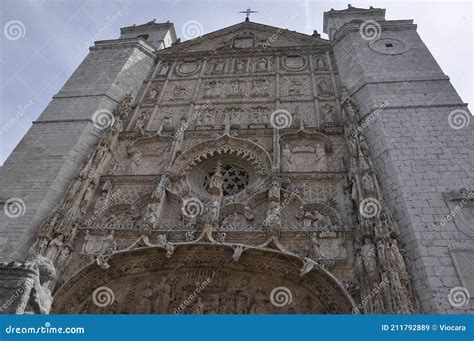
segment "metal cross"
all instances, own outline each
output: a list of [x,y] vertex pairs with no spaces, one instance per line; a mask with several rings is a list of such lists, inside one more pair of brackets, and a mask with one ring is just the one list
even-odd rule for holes
[[249,8],[245,11],[241,11],[237,13],[242,13],[246,14],[246,21],[249,21],[249,17],[251,13],[258,13],[258,11],[253,11]]

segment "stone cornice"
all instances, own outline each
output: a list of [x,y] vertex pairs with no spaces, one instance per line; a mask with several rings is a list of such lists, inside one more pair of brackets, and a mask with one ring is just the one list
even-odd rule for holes
[[182,59],[213,58],[214,57],[218,58],[235,57],[235,56],[242,57],[246,57],[283,55],[289,53],[295,54],[295,52],[306,53],[319,53],[330,52],[330,46],[326,44],[313,44],[311,45],[302,46],[272,47],[257,47],[250,49],[239,49],[220,51],[213,51],[215,50],[190,52],[182,51],[169,51],[166,49],[158,51],[156,54],[161,60]]
[[[416,30],[417,26],[416,24],[413,24],[413,20],[392,20],[388,21],[378,21],[378,24],[380,24],[382,34],[385,30],[389,31],[406,30]],[[356,21],[347,23],[343,25],[340,29],[338,29],[334,35],[334,38],[332,42],[333,46],[337,44],[347,35],[354,32],[359,32],[360,24],[364,21],[360,20],[361,21]]]
[[137,48],[152,58],[156,57],[155,53],[156,51],[155,47],[143,39],[139,38],[128,38],[124,39],[119,39],[96,41],[94,46],[90,47],[90,51],[97,51],[109,49]]

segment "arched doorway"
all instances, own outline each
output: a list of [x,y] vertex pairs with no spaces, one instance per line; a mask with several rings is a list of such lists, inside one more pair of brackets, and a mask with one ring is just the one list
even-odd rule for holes
[[310,271],[302,276],[300,271],[304,263],[301,258],[275,250],[251,247],[246,249],[236,262],[235,248],[227,244],[184,243],[177,246],[171,257],[163,248],[149,247],[114,254],[108,261],[110,268],[103,269],[94,264],[86,266],[55,292],[52,313],[146,313],[219,314],[300,313],[316,314],[351,313],[354,306],[353,300],[337,279],[323,268],[316,266]]

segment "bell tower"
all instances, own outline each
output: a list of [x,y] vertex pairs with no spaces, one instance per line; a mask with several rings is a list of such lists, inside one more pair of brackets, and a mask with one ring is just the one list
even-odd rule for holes
[[[418,34],[413,20],[385,20],[385,9],[370,8],[366,9],[355,8],[349,5],[347,9],[324,12],[324,31],[330,38],[339,75],[348,95],[360,108],[358,120],[359,128],[365,137],[382,186],[386,202],[393,213],[400,229],[400,236],[405,245],[410,271],[423,311],[427,313],[442,313],[472,309],[472,303],[459,308],[448,299],[458,287],[473,293],[472,263],[474,265],[474,227],[466,222],[473,211],[472,205],[474,182],[472,170],[474,166],[473,125],[469,125],[471,114],[429,51]],[[465,208],[453,213],[455,207]]]
[[139,88],[152,70],[155,63],[155,52],[171,45],[176,39],[173,23],[155,23],[154,21],[141,25],[122,28],[120,38],[111,40],[98,41],[90,48],[90,52],[45,109],[0,169],[0,202],[3,206],[0,215],[0,259],[20,261],[24,259],[35,235],[35,227],[49,214],[65,191],[69,183],[93,148],[102,129],[101,124],[106,122],[111,113],[126,94],[130,94],[135,97]]

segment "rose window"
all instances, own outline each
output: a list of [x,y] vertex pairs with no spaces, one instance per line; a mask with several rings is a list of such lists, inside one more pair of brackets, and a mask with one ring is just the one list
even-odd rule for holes
[[[240,192],[248,186],[249,180],[249,174],[244,169],[239,167],[235,165],[228,164],[221,167],[223,185],[222,186],[224,196],[231,196],[236,194]],[[210,193],[209,185],[210,181],[214,174],[215,174],[216,170],[207,173],[204,179],[204,183],[203,184],[205,189]]]

